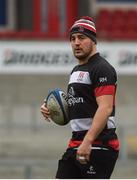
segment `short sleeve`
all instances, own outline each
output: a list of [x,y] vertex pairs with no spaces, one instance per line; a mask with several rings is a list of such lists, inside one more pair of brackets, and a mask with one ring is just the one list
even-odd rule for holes
[[97,69],[94,73],[92,79],[93,86],[94,88],[94,92],[96,97],[103,95],[114,95],[116,90],[117,79],[117,75],[115,70],[111,65],[106,63],[107,64],[99,65],[99,67]]

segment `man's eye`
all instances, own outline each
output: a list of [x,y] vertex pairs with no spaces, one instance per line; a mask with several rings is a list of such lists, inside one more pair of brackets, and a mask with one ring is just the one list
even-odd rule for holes
[[71,37],[71,41],[74,41],[76,39],[73,37]]
[[81,36],[78,38],[82,39],[85,39],[85,36]]

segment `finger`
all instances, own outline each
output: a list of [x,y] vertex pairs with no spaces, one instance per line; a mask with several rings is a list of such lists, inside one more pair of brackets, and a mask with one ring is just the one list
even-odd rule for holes
[[87,160],[85,159],[79,159],[78,161],[82,164],[87,164]]
[[41,111],[50,112],[48,108],[44,107],[41,107],[40,109]]
[[46,121],[50,122],[52,120],[49,118],[45,118]]
[[76,159],[82,164],[87,164],[87,160],[85,156],[83,155],[81,155],[77,154]]
[[41,110],[41,113],[45,116],[49,116],[50,114],[50,112],[45,111]]
[[48,109],[45,103],[40,107],[43,109],[47,109],[48,111]]
[[87,163],[90,159],[90,155],[86,154],[88,155],[85,155],[85,157],[87,161]]
[[46,114],[42,112],[43,115],[46,121],[50,122],[51,120],[51,118]]
[[48,116],[45,112],[41,112],[44,117],[47,118],[48,118]]
[[41,112],[46,114],[49,115],[50,115],[50,111],[46,108],[41,108],[40,110]]

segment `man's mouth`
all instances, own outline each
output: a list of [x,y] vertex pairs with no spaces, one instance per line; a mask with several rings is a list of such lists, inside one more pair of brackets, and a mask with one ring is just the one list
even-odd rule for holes
[[78,48],[74,50],[76,51],[74,52],[78,52],[77,53],[82,51],[82,50]]

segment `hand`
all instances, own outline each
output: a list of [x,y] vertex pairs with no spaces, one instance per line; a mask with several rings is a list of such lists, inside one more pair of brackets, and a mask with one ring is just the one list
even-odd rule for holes
[[91,150],[91,142],[87,142],[83,141],[81,145],[79,147],[77,151],[76,159],[82,164],[87,164],[90,158]]
[[46,103],[45,103],[41,106],[40,110],[46,121],[50,122],[50,112],[46,105]]

